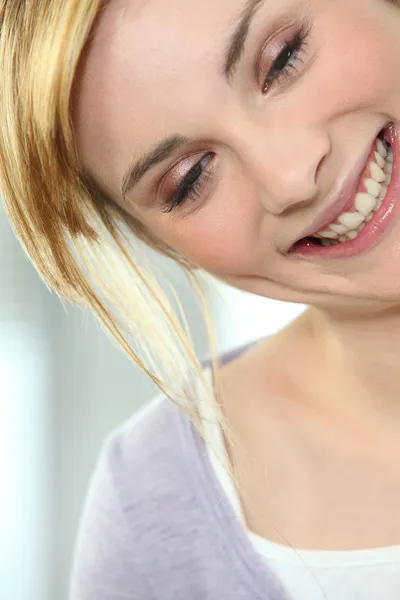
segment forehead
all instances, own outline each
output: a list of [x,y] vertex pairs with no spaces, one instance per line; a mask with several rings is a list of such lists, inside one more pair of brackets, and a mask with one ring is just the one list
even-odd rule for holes
[[100,14],[90,43],[85,52],[79,71],[77,100],[74,114],[79,146],[83,162],[88,169],[110,193],[115,194],[127,162],[140,150],[146,150],[158,140],[175,132],[190,136],[196,134],[192,127],[198,126],[202,114],[210,114],[210,103],[221,78],[223,52],[238,15],[246,4],[243,0],[160,0],[111,0]]

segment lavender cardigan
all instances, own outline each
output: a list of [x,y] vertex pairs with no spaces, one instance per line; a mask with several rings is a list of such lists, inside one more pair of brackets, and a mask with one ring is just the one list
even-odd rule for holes
[[110,435],[106,440],[90,485],[80,525],[71,579],[69,600],[288,600],[288,596],[273,573],[269,571],[237,519],[215,476],[202,439],[184,414],[168,400],[159,398],[139,416],[134,416]]

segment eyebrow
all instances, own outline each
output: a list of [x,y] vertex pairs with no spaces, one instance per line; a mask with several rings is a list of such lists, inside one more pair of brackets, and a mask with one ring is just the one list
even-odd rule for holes
[[[187,137],[175,134],[163,140],[154,148],[134,162],[128,169],[123,179],[121,189],[122,198],[125,198],[140,181],[148,171],[168,158],[182,146],[190,141]],[[225,56],[223,72],[229,83],[232,79],[239,62],[243,54],[252,21],[258,9],[265,0],[247,0],[245,7],[240,16],[232,35],[230,37],[227,50]]]
[[225,77],[230,81],[232,80],[239,62],[243,54],[251,25],[253,19],[258,9],[265,0],[248,0],[231,37],[225,57],[224,70]]
[[189,139],[185,137],[177,135],[172,135],[161,142],[153,149],[134,163],[128,170],[123,179],[121,193],[123,198],[137,185],[142,178],[149,170],[169,157],[178,149],[185,144],[189,142]]

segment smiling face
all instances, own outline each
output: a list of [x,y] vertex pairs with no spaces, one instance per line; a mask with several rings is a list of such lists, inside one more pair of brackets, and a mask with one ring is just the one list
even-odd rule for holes
[[[93,38],[83,58],[77,82],[78,91],[74,115],[79,149],[84,167],[107,194],[173,249],[232,285],[265,296],[323,306],[350,306],[398,304],[400,297],[400,221],[396,131],[400,126],[400,10],[386,0],[218,0],[110,0],[100,15]],[[341,224],[341,213],[357,214],[356,193],[367,193],[369,184],[372,198],[384,199],[377,213],[372,199],[364,198],[365,229],[334,240],[335,246],[325,247],[306,237]],[[385,180],[372,168],[378,135],[390,141],[393,151],[394,174]],[[393,124],[389,137],[387,126]]]

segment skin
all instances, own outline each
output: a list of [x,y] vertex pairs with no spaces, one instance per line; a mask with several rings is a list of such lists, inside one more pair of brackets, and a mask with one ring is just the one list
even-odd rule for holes
[[[74,114],[76,133],[83,165],[105,191],[157,237],[201,267],[234,286],[263,296],[307,304],[313,307],[287,329],[228,366],[223,373],[224,410],[239,443],[229,449],[238,480],[249,528],[263,536],[305,548],[338,549],[400,544],[400,470],[393,458],[400,450],[400,381],[398,377],[398,334],[400,330],[400,225],[397,221],[374,248],[348,260],[300,259],[286,251],[324,213],[358,160],[389,120],[400,129],[400,10],[384,0],[265,0],[259,7],[251,26],[246,47],[233,79],[228,83],[221,68],[227,40],[244,6],[243,0],[195,1],[181,0],[111,0],[102,12],[80,67]],[[172,133],[193,140],[150,171],[126,197],[121,196],[121,184],[128,165]],[[287,80],[274,82],[266,94],[262,86],[275,59],[306,17],[311,27],[305,46]],[[210,176],[199,194],[169,213],[163,209],[178,180],[211,151],[214,156],[208,167]],[[261,54],[261,73],[252,68]],[[279,451],[279,466],[273,461]]]

